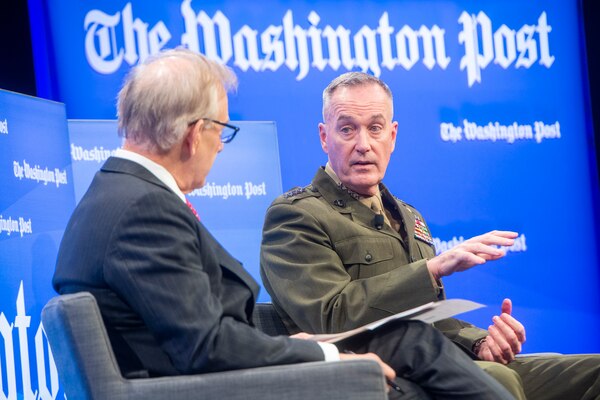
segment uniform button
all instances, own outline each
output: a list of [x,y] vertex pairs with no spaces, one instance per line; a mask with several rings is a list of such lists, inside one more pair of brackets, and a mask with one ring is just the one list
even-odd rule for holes
[[371,262],[373,257],[372,256],[371,254],[367,253],[365,256],[365,261],[370,262]]
[[334,205],[339,206],[337,207],[342,207],[342,208],[346,206],[346,204],[344,200],[338,199],[334,201]]

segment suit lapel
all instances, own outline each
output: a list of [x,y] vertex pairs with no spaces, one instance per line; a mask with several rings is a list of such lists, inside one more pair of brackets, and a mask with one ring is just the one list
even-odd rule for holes
[[235,262],[222,263],[220,264],[222,268],[227,270],[237,277],[252,293],[253,303],[255,302],[258,296],[259,286],[251,275],[243,267],[241,263],[236,260],[232,259]]
[[215,260],[215,264],[218,264],[222,270],[225,270],[229,273],[223,275],[230,276],[234,276],[238,282],[242,283],[251,292],[253,300],[256,301],[258,295],[259,287],[257,283],[254,279],[238,260],[235,259],[214,237],[200,221],[199,223],[200,229],[199,234],[202,238],[203,244],[203,249],[206,251],[210,251]]

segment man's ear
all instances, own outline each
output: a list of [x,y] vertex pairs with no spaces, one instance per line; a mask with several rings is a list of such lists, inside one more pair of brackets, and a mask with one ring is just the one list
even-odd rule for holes
[[326,141],[327,137],[326,125],[323,123],[319,123],[318,128],[319,126],[319,133],[321,146],[323,150],[326,154],[328,154],[327,143]]
[[392,134],[391,132],[392,138],[392,147],[391,152],[393,152],[395,148],[395,146],[397,135],[398,127],[398,123],[399,122],[396,121],[392,122]]
[[201,136],[203,128],[204,122],[202,119],[193,124],[189,126],[185,134],[183,142],[183,149],[185,153],[190,155],[194,155],[197,150],[198,152],[197,146]]

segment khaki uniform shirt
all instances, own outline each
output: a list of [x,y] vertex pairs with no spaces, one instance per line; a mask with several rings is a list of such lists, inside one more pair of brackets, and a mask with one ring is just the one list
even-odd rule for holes
[[[277,198],[268,209],[265,220],[261,250],[261,275],[263,283],[290,333],[302,331],[313,333],[331,333],[349,330],[413,307],[443,298],[444,293],[432,278],[426,266],[426,260],[435,256],[435,250],[425,221],[416,209],[391,195],[384,185],[380,185],[382,203],[392,219],[400,223],[400,229],[396,230],[387,223],[376,226],[374,211],[361,202],[354,193],[337,184],[321,167],[309,186],[292,190]],[[487,332],[457,319],[449,319],[435,323],[449,338],[470,350],[475,341],[486,336]]]

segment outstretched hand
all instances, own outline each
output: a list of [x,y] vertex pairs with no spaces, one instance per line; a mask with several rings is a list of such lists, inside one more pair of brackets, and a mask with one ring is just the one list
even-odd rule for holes
[[469,239],[447,251],[431,259],[427,263],[427,267],[435,279],[450,275],[456,272],[467,270],[474,266],[483,264],[489,261],[499,259],[505,255],[505,251],[496,247],[499,246],[512,246],[519,233],[508,231],[499,231],[495,230]]
[[504,299],[501,309],[502,312],[500,316],[493,316],[493,324],[488,327],[489,334],[479,348],[478,354],[479,358],[485,361],[493,361],[506,364],[514,360],[516,355],[520,353],[522,349],[522,345],[526,339],[526,335],[524,326],[512,316],[512,303],[510,299]]

